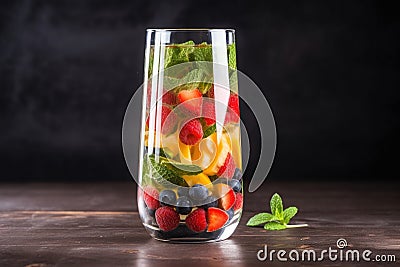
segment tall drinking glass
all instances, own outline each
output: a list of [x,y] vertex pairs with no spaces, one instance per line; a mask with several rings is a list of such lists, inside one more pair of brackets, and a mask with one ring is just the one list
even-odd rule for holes
[[240,118],[236,64],[236,54],[234,30],[218,29],[147,29],[143,99],[139,172],[138,203],[139,213],[144,226],[151,236],[158,240],[178,242],[202,242],[223,240],[231,236],[238,224],[241,216],[243,203],[241,146],[240,141]]

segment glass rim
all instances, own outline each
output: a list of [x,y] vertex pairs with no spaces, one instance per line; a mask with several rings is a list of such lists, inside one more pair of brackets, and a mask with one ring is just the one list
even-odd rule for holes
[[145,30],[148,32],[223,32],[230,32],[235,33],[235,30],[231,28],[227,28],[223,29],[224,28],[149,28]]

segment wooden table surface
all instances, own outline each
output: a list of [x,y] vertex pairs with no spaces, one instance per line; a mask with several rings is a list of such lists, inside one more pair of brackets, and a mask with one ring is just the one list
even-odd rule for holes
[[[202,244],[174,244],[162,242],[151,239],[142,226],[137,212],[136,201],[136,187],[134,183],[66,184],[53,183],[9,184],[0,184],[0,266],[192,266],[308,266],[312,265],[325,266],[397,266],[400,260],[400,188],[399,184],[313,183],[276,183],[267,181],[257,192],[245,194],[244,215],[238,228],[231,238],[221,242]],[[273,262],[257,260],[257,251],[268,245],[269,249],[299,250],[336,248],[336,241],[340,238],[346,238],[349,248],[362,250],[369,249],[375,254],[391,254],[396,256],[396,263],[361,262],[345,262],[325,260],[315,264],[307,262],[278,262],[276,257]],[[266,231],[261,228],[251,228],[244,225],[247,219],[255,213],[265,209],[269,198],[274,192],[278,192],[284,197],[284,206],[297,205],[300,211],[292,223],[308,223],[310,227],[278,231]]]

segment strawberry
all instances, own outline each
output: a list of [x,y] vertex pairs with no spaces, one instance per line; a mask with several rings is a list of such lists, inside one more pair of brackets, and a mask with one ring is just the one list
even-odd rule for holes
[[203,101],[202,109],[202,113],[203,119],[206,124],[206,126],[210,126],[214,124],[215,124],[216,120],[214,119],[216,118],[215,111],[215,105],[213,102],[209,101]]
[[[176,115],[169,106],[165,105],[162,105],[161,118],[161,130],[163,134],[169,134],[174,131],[176,125],[175,123],[176,119]],[[149,115],[146,120],[146,126],[149,127],[149,123],[150,115]],[[167,123],[165,123],[167,119],[168,117],[168,119]],[[171,116],[169,119],[168,116]]]
[[164,104],[171,105],[173,105],[171,106],[176,105],[176,96],[172,90],[168,91],[166,91],[162,97],[162,103]]
[[232,153],[228,153],[223,165],[222,165],[218,171],[217,176],[222,177],[220,176],[231,179],[233,176],[236,168],[234,160],[231,154]]
[[153,187],[148,186],[148,187],[143,188],[143,199],[148,208],[154,210],[160,207],[160,204],[158,200],[159,198],[159,194],[157,190]]
[[192,114],[199,115],[200,115],[202,100],[202,95],[200,91],[196,88],[197,89],[187,90],[182,90],[179,92],[177,97],[178,99],[179,104],[182,104],[184,109]]
[[228,107],[235,113],[236,113],[238,117],[240,114],[239,103],[239,99],[238,94],[231,94],[228,103]]
[[180,221],[180,217],[178,213],[172,208],[168,206],[165,206],[158,208],[155,213],[155,215],[156,221],[160,229],[167,232],[173,230],[178,227]]
[[194,145],[198,143],[202,138],[203,136],[203,132],[201,123],[197,119],[193,119],[186,123],[182,128],[179,134],[179,137],[180,141],[186,145]]
[[212,232],[221,229],[229,219],[229,215],[224,211],[218,208],[213,207],[209,207],[207,213],[207,217],[208,227],[207,232]]
[[223,191],[225,191],[221,196],[218,201],[218,206],[223,209],[226,210],[227,210],[231,209],[234,205],[236,200],[236,196],[234,191],[229,186],[229,189],[225,190]]
[[239,99],[238,95],[236,94],[231,94],[228,103],[228,108],[229,106],[226,116],[225,123],[238,123],[240,118]]
[[243,206],[243,195],[240,193],[236,193],[236,199],[235,203],[233,207],[234,211],[236,211],[242,208]]
[[194,232],[200,233],[198,232],[203,232],[207,227],[206,213],[204,209],[198,208],[189,214],[186,218],[185,222],[188,228]]

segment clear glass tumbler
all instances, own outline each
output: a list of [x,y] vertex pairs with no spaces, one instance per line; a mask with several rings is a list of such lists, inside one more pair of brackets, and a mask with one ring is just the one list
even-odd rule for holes
[[178,242],[202,242],[224,240],[232,235],[238,224],[241,216],[243,203],[241,146],[240,141],[240,118],[238,88],[236,69],[236,54],[234,30],[220,29],[148,29],[147,33],[144,81],[139,172],[138,203],[139,213],[144,226],[151,236],[158,240]]

